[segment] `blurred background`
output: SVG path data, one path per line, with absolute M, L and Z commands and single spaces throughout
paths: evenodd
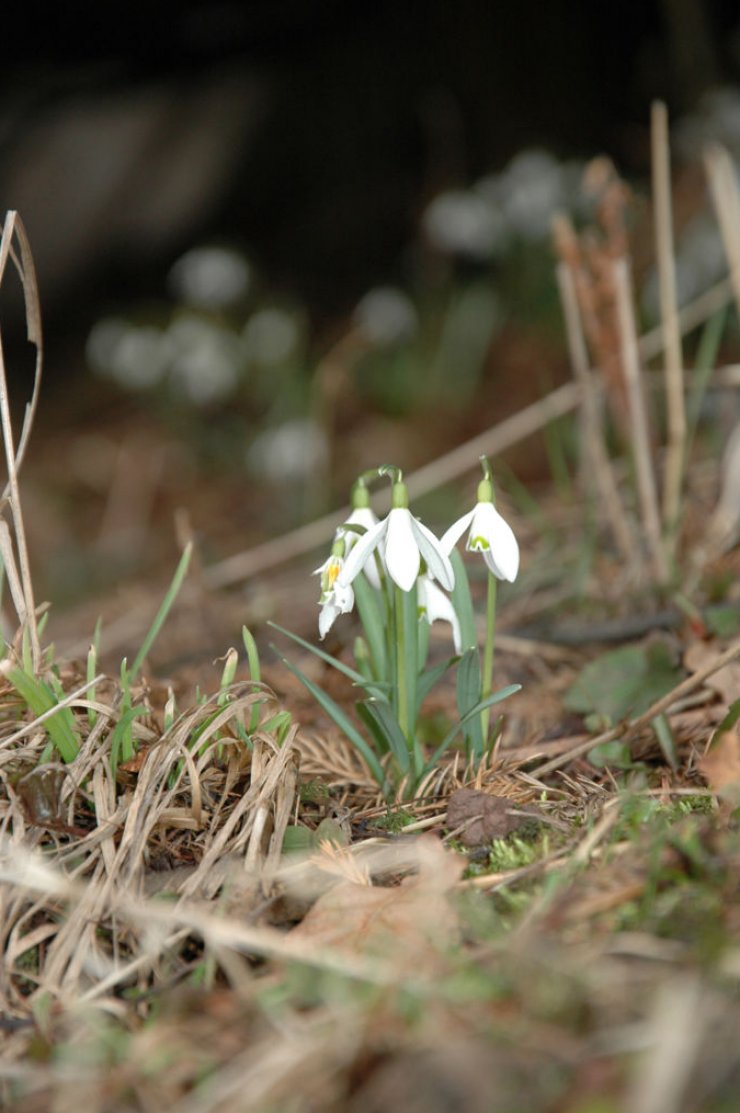
M 273 0 L 153 2 L 120 5 L 16 4 L 3 18 L 0 118 L 0 201 L 24 219 L 38 270 L 46 343 L 44 389 L 24 479 L 27 523 L 40 595 L 64 606 L 173 566 L 180 532 L 195 535 L 203 564 L 214 562 L 342 504 L 357 471 L 390 460 L 410 470 L 538 399 L 569 374 L 553 268 L 549 221 L 560 210 L 579 220 L 589 215 L 582 177 L 587 160 L 606 152 L 633 186 L 634 260 L 644 325 L 656 319 L 649 228 L 649 112 L 653 98 L 667 101 L 673 127 L 680 299 L 687 301 L 727 271 L 699 162 L 706 139 L 718 138 L 740 157 L 740 14 L 732 0 L 650 0 L 618 10 L 586 0 L 348 2 L 344 0 Z M 0 300 L 6 358 L 18 407 L 29 391 L 32 358 L 24 339 L 21 296 L 8 272 Z M 545 439 L 510 452 L 502 463 L 504 487 L 549 478 L 553 466 Z

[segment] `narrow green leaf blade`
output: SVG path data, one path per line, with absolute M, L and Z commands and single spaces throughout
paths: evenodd
M 299 668 L 293 665 L 285 658 L 281 656 L 284 665 L 304 686 L 313 696 L 322 708 L 362 755 L 378 784 L 382 786 L 385 780 L 385 775 L 376 755 L 368 745 L 366 741 L 341 709 L 331 697 L 306 677 Z

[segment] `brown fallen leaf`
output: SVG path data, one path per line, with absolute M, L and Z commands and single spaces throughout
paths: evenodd
M 726 705 L 729 705 L 740 696 L 740 661 L 736 660 L 724 666 L 708 677 L 706 681 L 707 687 L 718 694 Z M 715 644 L 698 641 L 688 646 L 683 657 L 685 667 L 692 673 L 699 672 L 710 664 L 717 656 L 719 651 Z
M 717 733 L 713 738 L 705 754 L 698 762 L 698 767 L 712 791 L 733 805 L 740 803 L 740 723 L 736 723 L 733 728 Z
M 490 843 L 493 839 L 503 839 L 523 823 L 523 818 L 508 814 L 513 806 L 511 799 L 464 787 L 452 793 L 449 800 L 446 821 L 449 831 L 459 831 L 460 841 L 467 847 L 473 848 Z
M 439 948 L 457 938 L 458 924 L 456 912 L 448 900 L 448 895 L 458 881 L 466 863 L 429 835 L 418 840 L 419 873 L 394 887 L 378 887 L 345 881 L 334 886 L 318 898 L 303 920 L 289 935 L 297 946 L 308 941 L 354 954 L 370 954 L 407 961 L 413 959 L 414 970 L 434 965 Z

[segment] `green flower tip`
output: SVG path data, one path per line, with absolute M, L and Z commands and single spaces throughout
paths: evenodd
M 391 498 L 391 509 L 407 509 L 409 504 L 407 485 L 400 481 L 395 481 L 393 484 Z
M 493 503 L 493 486 L 490 478 L 485 478 L 479 482 L 477 490 L 477 502 Z
M 359 478 L 352 489 L 351 502 L 352 509 L 363 509 L 369 507 L 370 503 L 369 492 L 363 478 Z

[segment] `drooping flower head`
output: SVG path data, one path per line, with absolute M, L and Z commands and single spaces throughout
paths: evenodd
M 449 554 L 469 526 L 469 531 L 466 546 L 467 551 L 481 553 L 488 568 L 497 578 L 511 582 L 515 581 L 519 567 L 519 547 L 512 529 L 496 509 L 493 502 L 493 487 L 488 459 L 481 457 L 484 477 L 478 485 L 476 506 L 460 518 L 446 531 L 441 540 L 444 551 Z
M 338 583 L 344 566 L 345 541 L 340 536 L 335 540 L 330 557 L 313 573 L 321 576 L 321 591 L 319 602 L 321 609 L 319 617 L 319 631 L 322 641 L 339 615 L 351 611 L 354 604 L 354 591 L 350 585 Z
M 404 591 L 410 591 L 417 580 L 423 559 L 429 571 L 448 591 L 454 587 L 454 573 L 448 556 L 440 542 L 431 531 L 412 515 L 408 507 L 408 492 L 398 469 L 392 469 L 395 474 L 392 490 L 391 509 L 387 517 L 379 522 L 355 543 L 339 576 L 339 583 L 349 586 L 360 571 L 365 570 L 372 554 L 382 543 L 385 565 L 392 581 Z
M 378 519 L 369 504 L 369 493 L 363 477 L 359 477 L 352 490 L 351 501 L 352 510 L 346 521 L 337 532 L 337 537 L 343 537 L 346 544 L 346 554 L 350 553 L 361 537 L 378 524 Z M 382 553 L 377 553 L 375 558 L 367 563 L 364 570 L 369 581 L 374 588 L 379 589 L 381 584 L 378 560 L 382 563 L 383 557 Z

